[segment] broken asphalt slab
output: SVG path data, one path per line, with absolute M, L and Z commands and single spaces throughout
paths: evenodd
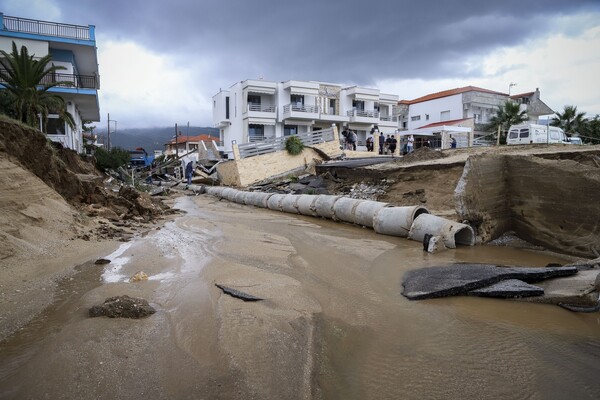
M 483 297 L 508 298 L 520 298 L 525 297 L 540 296 L 544 294 L 544 290 L 541 287 L 529 284 L 521 280 L 515 279 L 508 279 L 482 288 L 473 290 L 467 294 L 471 295 Z
M 240 299 L 244 301 L 259 301 L 263 300 L 263 299 L 228 287 L 220 284 L 215 283 L 215 285 L 225 293 L 232 296 L 233 297 Z
M 402 294 L 410 300 L 418 300 L 458 295 L 462 295 L 474 290 L 479 289 L 509 279 L 517 279 L 527 282 L 536 282 L 550 278 L 574 275 L 578 272 L 576 267 L 536 268 L 509 267 L 486 264 L 454 264 L 446 266 L 437 266 L 408 271 L 404 276 L 402 284 L 404 288 Z

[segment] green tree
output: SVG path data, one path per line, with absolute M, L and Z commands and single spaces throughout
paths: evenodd
M 13 41 L 11 54 L 0 49 L 0 53 L 3 57 L 0 62 L 3 68 L 0 72 L 0 78 L 13 104 L 14 113 L 17 119 L 33 127 L 39 128 L 40 116 L 45 127 L 50 113 L 55 113 L 73 129 L 75 125 L 73 116 L 68 112 L 63 98 L 48 91 L 52 88 L 59 85 L 69 85 L 69 82 L 53 81 L 53 74 L 65 67 L 50 65 L 52 56 L 48 55 L 36 60 L 33 55 L 29 55 L 27 48 L 22 45 L 20 53 Z
M 503 105 L 498 107 L 496 115 L 492 116 L 486 130 L 493 132 L 497 132 L 499 127 L 501 133 L 500 142 L 505 144 L 506 133 L 511 125 L 519 124 L 527 120 L 526 111 L 520 111 L 520 105 L 511 101 L 506 101 Z
M 585 124 L 581 128 L 579 132 L 584 142 L 590 142 L 593 144 L 600 144 L 600 116 L 598 114 L 591 119 L 587 119 Z
M 118 167 L 126 165 L 130 160 L 130 154 L 128 151 L 118 147 L 113 147 L 109 152 L 103 148 L 100 147 L 96 149 L 95 155 L 97 167 L 102 170 L 113 169 L 117 169 Z
M 586 112 L 578 112 L 576 106 L 569 105 L 565 105 L 563 112 L 556 112 L 556 116 L 552 118 L 550 125 L 560 127 L 566 133 L 571 134 L 575 133 L 579 133 L 580 130 L 585 129 L 586 122 L 585 116 Z

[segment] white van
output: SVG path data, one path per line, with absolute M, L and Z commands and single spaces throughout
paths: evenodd
M 567 137 L 562 129 L 558 127 L 533 124 L 522 124 L 518 125 L 512 125 L 509 130 L 507 138 L 507 145 L 526 144 L 538 144 L 555 143 L 568 144 L 569 142 Z

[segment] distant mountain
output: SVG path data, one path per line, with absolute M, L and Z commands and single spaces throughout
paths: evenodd
M 147 128 L 119 129 L 115 132 L 111 131 L 110 137 L 111 147 L 120 147 L 127 150 L 132 150 L 140 147 L 144 148 L 147 152 L 151 152 L 155 150 L 164 150 L 167 143 L 174 137 L 175 133 L 174 127 L 167 127 L 163 128 Z M 189 127 L 189 132 L 187 126 L 183 126 L 178 129 L 184 135 L 195 136 L 205 134 L 219 138 L 219 129 L 208 127 Z M 99 137 L 98 141 L 106 145 L 107 141 L 106 134 L 106 129 L 97 129 L 96 133 Z

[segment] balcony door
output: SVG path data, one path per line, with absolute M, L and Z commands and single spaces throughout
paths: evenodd
M 264 125 L 252 124 L 250 124 L 248 130 L 248 141 L 251 142 L 261 141 L 264 140 Z

